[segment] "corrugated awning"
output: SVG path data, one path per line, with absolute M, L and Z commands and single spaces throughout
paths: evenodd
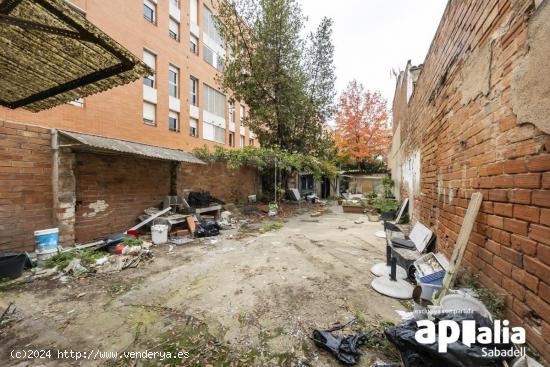
M 180 150 L 154 146 L 150 145 L 99 136 L 66 131 L 59 130 L 59 134 L 69 138 L 82 145 L 81 150 L 96 151 L 104 151 L 128 154 L 157 159 L 184 162 L 196 164 L 206 164 L 206 163 L 189 153 Z M 79 150 L 78 144 L 74 149 Z
M 61 0 L 0 0 L 0 105 L 12 108 L 23 108 L 36 112 L 128 83 L 154 72 L 139 59 L 88 21 L 79 13 Z

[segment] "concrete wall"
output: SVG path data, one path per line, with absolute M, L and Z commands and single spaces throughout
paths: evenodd
M 550 106 L 547 99 L 550 94 L 548 51 L 550 5 L 547 0 L 537 7 L 533 1 L 490 1 L 450 1 L 408 103 L 406 97 L 407 80 L 398 80 L 394 106 L 394 123 L 399 124 L 400 142 L 394 140 L 390 165 L 393 177 L 398 178 L 401 195 L 411 197 L 413 219 L 421 221 L 436 231 L 438 249 L 451 255 L 471 194 L 478 191 L 483 193 L 484 201 L 468 245 L 465 257 L 466 265 L 479 275 L 484 285 L 506 296 L 506 318 L 526 328 L 528 342 L 550 361 L 550 347 L 545 341 L 550 332 L 550 138 L 545 132 Z M 537 106 L 530 112 L 526 112 L 526 106 Z M 527 86 L 522 75 L 532 81 Z M 399 79 L 406 79 L 408 75 L 405 71 Z

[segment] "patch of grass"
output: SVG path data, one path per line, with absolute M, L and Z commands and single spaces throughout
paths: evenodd
M 140 239 L 133 237 L 126 237 L 123 242 L 125 246 L 141 246 L 143 243 L 144 242 Z
M 414 302 L 411 300 L 399 300 L 399 303 L 404 307 L 406 311 L 410 311 L 409 312 L 414 310 Z
M 106 255 L 103 252 L 90 249 L 85 249 L 83 250 L 78 250 L 62 252 L 55 255 L 47 259 L 43 265 L 47 268 L 52 268 L 57 266 L 58 269 L 61 270 L 68 266 L 71 261 L 76 258 L 80 259 L 83 266 L 87 266 L 95 263 L 96 260 Z
M 279 222 L 276 222 L 272 223 L 265 224 L 259 229 L 260 233 L 264 233 L 281 229 L 283 227 L 283 223 Z

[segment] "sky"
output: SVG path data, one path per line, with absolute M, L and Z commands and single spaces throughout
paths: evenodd
M 356 79 L 371 91 L 380 91 L 388 101 L 388 107 L 391 107 L 396 80 L 391 74 L 392 69 L 396 71 L 403 70 L 408 60 L 412 60 L 413 65 L 422 64 L 438 26 L 447 2 L 446 0 L 299 0 L 304 14 L 308 18 L 307 27 L 309 31 L 313 31 L 325 15 L 334 20 L 333 37 L 335 48 L 335 63 L 337 80 L 336 87 L 339 95 L 351 79 Z

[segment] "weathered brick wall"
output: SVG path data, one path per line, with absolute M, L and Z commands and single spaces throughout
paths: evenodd
M 157 207 L 170 192 L 170 162 L 149 160 L 137 157 L 93 154 L 89 153 L 77 153 L 75 173 L 76 179 L 76 212 L 75 235 L 77 242 L 85 241 L 127 230 L 137 223 L 137 217 L 143 213 L 144 209 L 153 206 Z
M 206 165 L 193 165 L 185 164 L 181 166 L 178 178 L 178 193 L 183 196 L 186 191 L 208 191 L 215 197 L 226 202 L 246 202 L 247 196 L 257 194 L 259 190 L 259 184 L 257 170 L 250 168 L 242 168 L 234 170 L 227 168 L 223 163 L 213 163 Z
M 549 18 L 550 7 L 547 0 L 537 9 L 533 1 L 490 0 L 486 1 L 450 1 L 426 59 L 408 107 L 403 92 L 407 82 L 398 84 L 395 104 L 406 110 L 400 127 L 402 144 L 397 150 L 403 158 L 391 165 L 400 169 L 402 194 L 412 198 L 413 216 L 435 230 L 438 240 L 438 248 L 450 257 L 472 192 L 483 192 L 484 201 L 467 248 L 465 258 L 466 264 L 479 274 L 483 284 L 506 296 L 507 305 L 506 316 L 512 323 L 526 327 L 528 342 L 550 361 L 550 346 L 544 341 L 550 330 L 550 136 L 541 131 L 545 128 L 535 119 L 524 119 L 518 101 L 527 100 L 541 108 L 547 108 L 549 84 L 545 84 L 546 93 L 534 92 L 529 96 L 529 88 L 521 88 L 521 83 L 530 72 L 529 65 L 539 65 L 540 78 L 546 78 L 550 54 L 540 55 L 545 45 L 539 40 L 542 26 Z M 550 37 L 549 29 L 544 24 L 546 40 Z M 418 175 L 413 172 L 418 161 Z
M 52 206 L 51 155 L 49 130 L 40 127 L 23 125 L 0 121 L 0 253 L 20 251 L 34 251 L 34 231 L 52 227 Z

